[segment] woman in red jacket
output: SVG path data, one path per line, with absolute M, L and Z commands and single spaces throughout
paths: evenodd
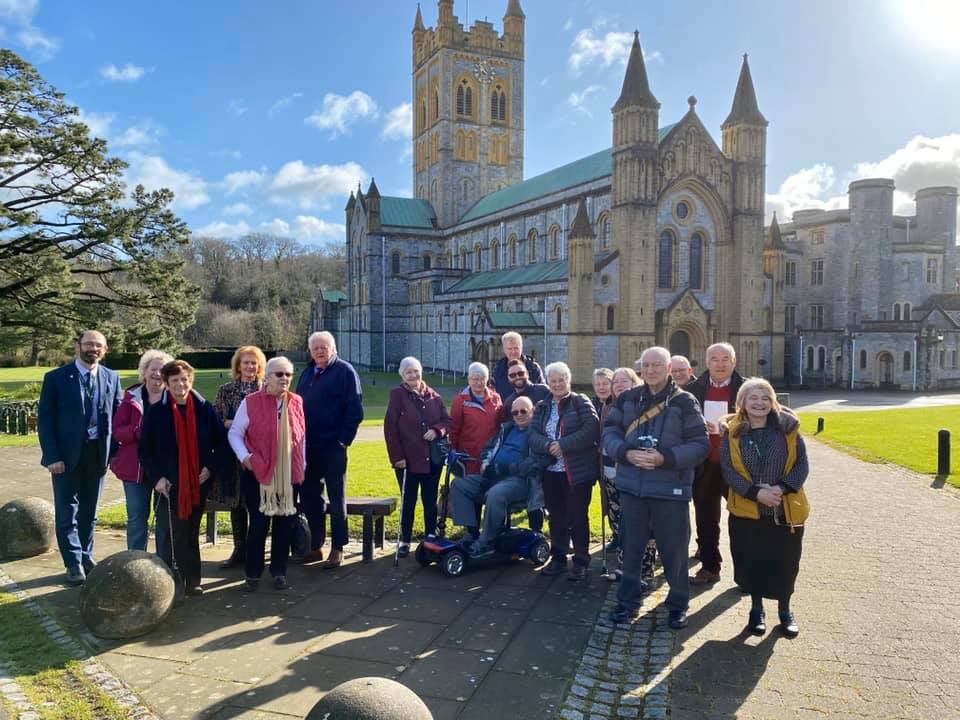
M 422 365 L 415 357 L 409 356 L 400 361 L 399 373 L 403 381 L 391 391 L 384 420 L 384 432 L 389 458 L 394 468 L 403 499 L 401 513 L 399 555 L 404 558 L 408 555 L 417 498 L 418 485 L 423 506 L 425 535 L 434 534 L 436 530 L 437 510 L 437 496 L 441 466 L 431 460 L 431 443 L 450 432 L 451 420 L 439 394 L 422 381 Z
M 497 418 L 502 402 L 498 393 L 487 386 L 489 375 L 487 367 L 483 363 L 475 362 L 468 367 L 468 386 L 454 398 L 451 409 L 452 427 L 450 435 L 452 448 L 465 453 L 475 459 L 466 464 L 466 473 L 471 474 L 480 474 L 480 455 L 487 442 L 498 432 Z
M 119 446 L 110 463 L 111 470 L 123 483 L 127 515 L 126 537 L 128 550 L 147 550 L 149 520 L 153 484 L 146 482 L 140 462 L 138 449 L 143 417 L 146 408 L 160 400 L 164 387 L 161 369 L 174 358 L 162 351 L 153 349 L 143 353 L 138 364 L 139 381 L 127 390 L 113 420 L 113 438 Z M 157 553 L 161 553 L 162 544 L 166 539 L 157 537 Z

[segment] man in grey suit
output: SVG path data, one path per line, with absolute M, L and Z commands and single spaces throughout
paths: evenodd
M 92 330 L 84 332 L 76 342 L 76 358 L 74 362 L 46 373 L 41 390 L 38 412 L 38 430 L 42 454 L 41 463 L 52 475 L 57 541 L 67 573 L 67 583 L 81 585 L 95 564 L 93 557 L 94 531 L 98 504 L 106 472 L 112 431 L 112 420 L 122 396 L 118 374 L 99 364 L 108 349 L 106 340 L 102 333 Z

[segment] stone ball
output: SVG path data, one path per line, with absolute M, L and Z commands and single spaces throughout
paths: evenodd
M 104 638 L 117 639 L 132 638 L 151 632 L 166 618 L 174 604 L 175 586 L 173 576 L 158 556 L 139 550 L 118 552 L 99 562 L 87 576 L 80 595 L 80 610 L 82 618 L 93 634 Z
M 26 558 L 47 552 L 55 544 L 55 524 L 54 507 L 49 501 L 35 497 L 28 497 L 10 501 L 0 509 L 0 557 L 7 559 Z
M 364 677 L 351 680 L 338 685 L 317 702 L 307 716 L 305 720 L 433 720 L 432 714 L 426 705 L 412 690 L 397 682 L 386 678 L 376 677 Z

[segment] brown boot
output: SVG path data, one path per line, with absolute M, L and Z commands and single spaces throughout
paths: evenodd
M 720 574 L 711 572 L 702 567 L 695 575 L 691 577 L 689 581 L 691 585 L 700 586 L 714 584 L 720 580 Z
M 341 567 L 343 556 L 342 549 L 332 548 L 326 561 L 323 566 L 323 570 L 334 569 Z
M 318 548 L 319 549 L 311 550 L 304 554 L 302 562 L 305 564 L 322 561 L 324 559 L 324 555 L 322 549 Z

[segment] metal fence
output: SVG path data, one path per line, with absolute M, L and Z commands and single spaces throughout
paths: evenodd
M 32 432 L 36 432 L 36 422 L 38 401 L 1 401 L 0 406 L 0 434 L 19 435 L 26 435 Z

